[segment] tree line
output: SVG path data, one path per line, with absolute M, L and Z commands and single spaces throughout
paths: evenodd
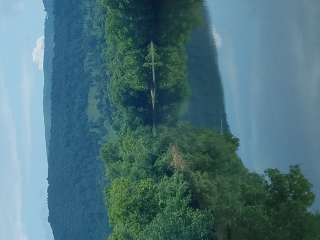
M 188 85 L 186 44 L 193 29 L 201 24 L 203 18 L 201 8 L 203 2 L 199 0 L 170 1 L 166 0 L 99 0 L 99 5 L 104 11 L 105 60 L 108 76 L 107 97 L 112 106 L 112 122 L 113 132 L 102 149 L 102 156 L 105 162 L 109 184 L 106 188 L 106 201 L 112 232 L 108 240 L 177 240 L 181 239 L 200 240 L 212 239 L 241 240 L 302 240 L 311 240 L 320 239 L 320 215 L 308 211 L 315 197 L 311 190 L 312 186 L 303 175 L 298 166 L 292 166 L 287 174 L 275 169 L 267 169 L 263 175 L 250 172 L 243 165 L 236 152 L 240 141 L 229 133 L 222 134 L 210 129 L 201 129 L 179 120 L 182 108 L 191 91 Z M 156 134 L 152 131 L 155 126 Z

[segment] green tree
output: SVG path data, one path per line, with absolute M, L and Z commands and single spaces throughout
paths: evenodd
M 319 238 L 319 216 L 308 211 L 314 199 L 310 184 L 305 178 L 298 167 L 291 167 L 289 173 L 285 174 L 275 169 L 268 169 L 263 177 L 249 172 L 243 165 L 236 152 L 239 146 L 239 140 L 230 134 L 220 134 L 209 129 L 199 129 L 179 121 L 183 105 L 189 94 L 186 46 L 191 31 L 200 24 L 203 17 L 201 9 L 202 1 L 198 0 L 175 1 L 169 0 L 157 1 L 143 0 L 101 0 L 105 13 L 105 26 L 106 61 L 110 78 L 107 91 L 109 100 L 113 108 L 113 124 L 114 134 L 103 147 L 102 153 L 110 183 L 107 189 L 107 201 L 113 232 L 109 239 L 116 240 L 160 240 L 181 239 L 266 240 L 310 240 Z M 88 68 L 92 67 L 88 59 Z
M 308 180 L 302 174 L 298 166 L 291 166 L 288 174 L 284 174 L 276 169 L 270 169 L 266 171 L 267 180 L 266 181 L 267 196 L 266 207 L 271 220 L 272 227 L 270 233 L 272 239 L 279 240 L 291 239 L 292 240 L 304 239 L 308 232 L 307 220 L 309 213 L 308 209 L 313 203 L 315 196 L 311 189 L 312 186 Z
M 114 229 L 116 229 L 123 234 L 130 236 L 130 238 L 135 239 L 142 230 L 153 218 L 157 212 L 158 206 L 155 193 L 157 190 L 156 186 L 151 179 L 145 179 L 132 183 L 131 179 L 123 178 L 118 178 L 113 181 L 108 191 L 107 196 L 108 196 L 109 216 L 110 222 Z

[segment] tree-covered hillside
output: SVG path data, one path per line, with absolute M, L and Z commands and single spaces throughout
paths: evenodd
M 103 202 L 105 181 L 102 163 L 98 156 L 101 142 L 112 137 L 114 130 L 110 127 L 111 115 L 108 96 L 109 71 L 106 67 L 106 56 L 105 25 L 106 9 L 96 0 L 67 1 L 55 0 L 45 0 L 44 4 L 47 12 L 45 36 L 46 45 L 44 70 L 45 74 L 44 106 L 49 172 L 49 178 L 48 201 L 50 214 L 49 219 L 56 240 L 63 239 L 103 239 L 109 233 L 106 209 Z M 185 92 L 192 96 L 190 104 L 182 117 L 202 126 L 220 127 L 221 116 L 226 127 L 225 121 L 222 89 L 214 52 L 210 54 L 204 54 L 210 46 L 214 48 L 208 24 L 200 24 L 196 29 L 192 29 L 194 37 L 188 39 L 187 59 L 190 63 L 186 68 L 190 75 L 182 77 L 191 81 L 191 89 Z M 208 93 L 208 89 L 217 92 L 213 99 Z M 207 69 L 211 69 L 210 74 L 203 74 Z M 214 102 L 211 100 L 218 97 L 219 101 Z M 149 71 L 146 64 L 143 70 Z M 224 114 L 216 114 L 217 110 Z M 199 64 L 204 70 L 200 71 Z M 203 104 L 209 101 L 211 104 Z M 191 95 L 196 92 L 197 96 Z
M 48 198 L 50 215 L 49 219 L 56 240 L 74 239 L 81 240 L 101 240 L 106 238 L 119 240 L 142 239 L 154 240 L 199 239 L 256 240 L 319 239 L 320 217 L 308 210 L 314 198 L 310 184 L 301 173 L 298 167 L 292 167 L 289 173 L 282 173 L 275 169 L 266 171 L 263 176 L 247 171 L 236 153 L 240 141 L 229 133 L 223 102 L 223 94 L 217 62 L 216 51 L 203 3 L 199 0 L 55 0 L 45 0 L 48 17 L 46 26 L 45 91 L 46 134 L 48 143 L 49 181 Z M 101 142 L 105 142 L 101 150 L 106 170 L 106 179 L 99 153 Z
M 46 40 L 45 63 L 44 69 L 45 73 L 45 101 L 44 108 L 46 123 L 46 134 L 48 158 L 48 181 L 49 185 L 48 194 L 49 220 L 56 240 L 64 240 L 69 239 L 86 240 L 90 239 L 97 240 L 103 239 L 108 232 L 107 215 L 104 205 L 104 197 L 103 190 L 105 183 L 103 166 L 99 157 L 101 135 L 107 134 L 103 122 L 99 120 L 92 122 L 87 110 L 92 101 L 89 97 L 92 86 L 105 83 L 104 64 L 100 62 L 99 54 L 95 54 L 96 48 L 94 44 L 97 38 L 84 28 L 91 23 L 87 20 L 94 14 L 90 11 L 95 5 L 95 1 L 86 0 L 82 1 L 69 1 L 55 0 L 45 2 L 48 15 L 46 22 Z M 99 66 L 103 75 L 99 78 L 93 78 L 94 73 L 85 61 L 93 51 L 95 55 L 91 66 L 95 66 L 96 74 L 99 74 Z M 99 108 L 104 120 L 108 117 L 103 103 Z
M 102 153 L 110 183 L 106 188 L 108 213 L 112 231 L 109 239 L 116 240 L 139 239 L 165 240 L 188 239 L 192 240 L 219 239 L 236 240 L 319 239 L 320 215 L 312 213 L 308 210 L 314 200 L 311 185 L 302 174 L 298 166 L 291 167 L 289 173 L 282 173 L 275 169 L 266 170 L 263 176 L 248 171 L 237 156 L 236 151 L 240 142 L 227 132 L 223 133 L 207 128 L 199 128 L 180 120 L 192 91 L 189 84 L 187 44 L 193 31 L 203 23 L 202 0 L 171 1 L 141 0 L 134 1 L 120 0 L 103 0 L 99 3 L 105 11 L 105 56 L 110 80 L 107 86 L 108 99 L 112 105 L 112 125 L 114 133 L 103 147 Z

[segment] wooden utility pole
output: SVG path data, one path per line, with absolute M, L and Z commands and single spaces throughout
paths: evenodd
M 156 85 L 155 68 L 155 50 L 154 46 L 153 41 L 151 41 L 150 50 L 151 50 L 152 66 L 152 82 L 151 93 L 151 97 L 153 113 L 153 126 L 152 133 L 153 131 L 153 136 L 156 136 L 155 116 L 155 112 L 156 96 Z

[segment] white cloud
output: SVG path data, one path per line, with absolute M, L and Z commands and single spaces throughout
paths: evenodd
M 216 46 L 218 49 L 222 47 L 223 43 L 223 41 L 222 37 L 215 27 L 213 27 L 213 31 L 212 32 L 213 36 Z
M 37 39 L 35 48 L 33 49 L 32 56 L 33 62 L 37 65 L 38 69 L 42 71 L 43 70 L 44 52 L 44 36 L 42 36 Z

